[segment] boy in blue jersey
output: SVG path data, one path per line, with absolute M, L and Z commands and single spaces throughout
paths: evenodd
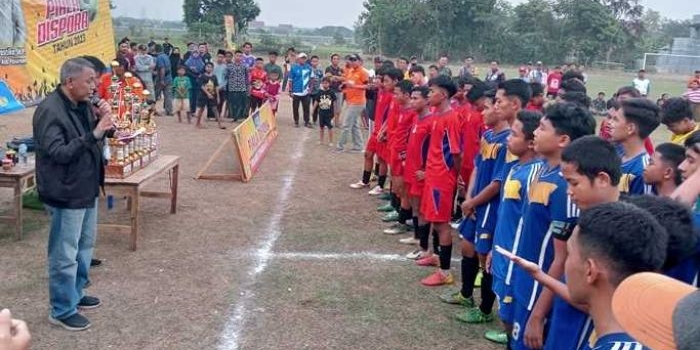
M 561 153 L 573 141 L 583 136 L 593 134 L 595 130 L 595 120 L 586 109 L 571 103 L 558 103 L 547 108 L 547 112 L 536 131 L 534 140 L 535 150 L 546 162 L 536 180 L 531 186 L 527 204 L 523 210 L 523 231 L 517 243 L 516 254 L 528 260 L 537 262 L 541 269 L 557 279 L 562 278 L 564 262 L 566 258 L 566 242 L 578 216 L 578 209 L 567 194 L 567 184 L 561 173 Z M 522 269 L 516 268 L 514 272 L 514 320 L 512 336 L 514 349 L 538 349 L 543 347 L 545 321 L 550 314 L 553 298 L 551 291 L 542 290 L 540 284 Z
M 577 226 L 567 244 L 568 256 L 565 266 L 567 281 L 563 294 L 567 295 L 572 304 L 588 310 L 595 326 L 596 341 L 592 347 L 586 344 L 581 347 L 585 350 L 616 350 L 623 349 L 638 350 L 647 349 L 625 333 L 613 314 L 612 305 L 613 295 L 618 285 L 630 275 L 641 272 L 658 270 L 664 263 L 668 238 L 667 231 L 647 212 L 628 203 L 614 202 L 595 206 L 582 212 Z M 502 251 L 524 270 L 550 285 L 563 286 L 559 281 L 545 274 L 536 263 L 527 261 L 508 252 Z M 557 348 L 565 350 L 570 348 Z
M 643 194 L 653 194 L 653 187 L 644 183 L 643 172 L 649 161 L 649 155 L 643 142 L 660 124 L 660 112 L 658 106 L 651 101 L 644 98 L 634 98 L 621 101 L 619 109 L 613 114 L 609 124 L 609 128 L 611 135 L 611 140 L 620 144 L 622 148 L 622 167 L 623 173 L 620 185 L 620 191 L 624 194 L 636 195 Z
M 670 197 L 683 180 L 681 173 L 678 168 L 685 158 L 685 147 L 672 143 L 664 143 L 657 146 L 654 153 L 650 158 L 649 163 L 643 173 L 645 184 L 652 185 L 657 195 L 666 197 Z
M 502 187 L 501 194 L 501 201 L 498 211 L 498 221 L 496 225 L 493 244 L 510 251 L 513 249 L 513 244 L 521 232 L 522 222 L 522 208 L 531 184 L 543 163 L 536 157 L 534 149 L 534 131 L 538 126 L 542 116 L 539 112 L 527 111 L 521 111 L 511 127 L 511 133 L 508 139 L 508 151 L 518 158 L 518 162 L 510 171 Z M 501 255 L 488 254 L 486 268 L 493 276 L 493 290 L 498 299 L 499 308 L 498 315 L 504 326 L 505 331 L 489 331 L 484 334 L 485 338 L 496 343 L 507 344 L 512 328 L 513 317 L 512 312 L 512 304 L 513 300 L 511 282 L 513 265 L 508 259 Z
M 532 94 L 529 84 L 519 79 L 512 79 L 499 84 L 495 97 L 492 120 L 487 122 L 484 114 L 485 124 L 492 129 L 486 131 L 481 140 L 480 151 L 475 162 L 476 169 L 472 173 L 467 192 L 468 197 L 462 204 L 462 210 L 466 217 L 465 223 L 459 228 L 464 239 L 462 243 L 462 285 L 461 297 L 469 299 L 472 295 L 475 281 L 480 266 L 485 268 L 486 258 L 491 249 L 497 220 L 501 186 L 511 167 L 517 163 L 517 157 L 508 153 L 507 142 L 511 127 L 520 111 L 524 109 Z M 456 315 L 457 320 L 468 323 L 481 323 L 493 321 L 492 309 L 496 296 L 492 290 L 493 279 L 489 270 L 484 268 L 481 289 L 481 303 L 478 308 L 469 309 Z M 478 253 L 478 260 L 474 259 Z

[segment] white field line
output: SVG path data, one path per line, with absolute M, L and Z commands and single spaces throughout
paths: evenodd
M 245 322 L 245 318 L 249 304 L 253 300 L 254 294 L 252 288 L 258 275 L 265 270 L 272 256 L 272 249 L 276 241 L 280 237 L 281 231 L 280 224 L 283 217 L 286 204 L 294 184 L 300 162 L 303 156 L 304 150 L 304 144 L 311 133 L 306 132 L 301 133 L 291 158 L 291 165 L 287 173 L 283 178 L 283 185 L 278 194 L 277 202 L 275 206 L 267 226 L 262 232 L 266 232 L 258 247 L 255 251 L 253 257 L 254 263 L 248 273 L 249 277 L 247 281 L 243 285 L 240 298 L 234 308 L 233 312 L 227 321 L 223 331 L 218 349 L 223 350 L 238 350 L 241 332 Z
M 413 260 L 410 260 L 399 254 L 384 254 L 368 252 L 346 253 L 333 253 L 311 252 L 281 252 L 279 253 L 273 253 L 273 258 L 275 258 L 295 261 L 308 260 L 319 260 L 323 261 L 332 260 L 369 260 L 383 262 L 392 262 L 396 261 L 401 262 L 413 263 Z M 451 262 L 460 262 L 462 258 L 453 258 Z

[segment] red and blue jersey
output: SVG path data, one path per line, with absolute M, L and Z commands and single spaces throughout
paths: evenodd
M 644 152 L 622 163 L 622 174 L 619 185 L 620 193 L 632 195 L 653 194 L 653 185 L 648 185 L 644 182 L 643 175 L 644 169 L 648 166 L 650 158 L 648 153 Z
M 451 109 L 442 113 L 435 113 L 433 118 L 425 170 L 426 184 L 430 183 L 432 187 L 439 188 L 452 189 L 456 185 L 458 170 L 455 163 L 455 156 L 462 155 L 459 118 L 457 111 Z
M 499 132 L 492 130 L 485 131 L 481 139 L 480 146 L 480 150 L 475 159 L 476 171 L 475 182 L 473 186 L 472 197 L 476 196 L 494 181 L 502 182 L 503 179 L 502 174 L 506 165 L 508 152 L 507 147 L 507 140 L 510 134 L 510 129 L 506 129 Z M 500 198 L 497 194 L 488 202 L 476 208 L 476 215 L 477 231 L 491 233 L 495 232 L 496 216 L 500 202 Z
M 562 174 L 559 166 L 551 168 L 544 165 L 540 170 L 536 180 L 530 185 L 527 202 L 523 209 L 523 230 L 517 242 L 517 250 L 513 249 L 515 254 L 527 260 L 537 263 L 543 271 L 548 271 L 554 258 L 553 239 L 567 240 L 576 222 L 580 212 L 567 193 L 567 183 Z M 513 277 L 514 294 L 516 301 L 531 311 L 543 287 L 530 276 L 531 275 L 515 265 Z
M 480 141 L 485 130 L 483 119 L 483 114 L 469 105 L 463 105 L 461 112 L 461 131 L 463 152 L 462 173 L 464 177 L 473 170 L 475 165 L 475 160 L 480 148 Z M 469 181 L 469 178 L 464 178 L 462 179 L 465 183 Z
M 522 232 L 523 223 L 522 218 L 523 213 L 522 210 L 527 198 L 530 185 L 535 179 L 539 171 L 543 164 L 541 160 L 533 160 L 523 164 L 517 164 L 511 169 L 509 174 L 502 186 L 501 193 L 501 202 L 499 207 L 497 216 L 499 219 L 496 224 L 494 240 L 493 244 L 501 247 L 509 251 L 518 250 L 513 244 L 518 241 Z M 512 261 L 501 254 L 493 254 L 492 259 L 492 273 L 494 277 L 505 281 L 505 285 L 510 285 L 514 266 Z
M 426 165 L 428 151 L 430 144 L 430 135 L 432 127 L 432 121 L 434 117 L 432 114 L 428 114 L 422 117 L 417 116 L 416 121 L 409 133 L 406 151 L 406 158 L 404 172 L 404 180 L 408 183 L 416 183 L 417 181 L 415 173 L 419 170 L 424 170 Z
M 408 143 L 409 136 L 411 133 L 413 127 L 416 123 L 418 115 L 413 109 L 399 107 L 398 121 L 390 137 L 392 150 L 393 154 L 397 155 L 401 159 L 405 159 Z

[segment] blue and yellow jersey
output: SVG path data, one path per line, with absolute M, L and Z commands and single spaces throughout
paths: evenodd
M 541 169 L 536 181 L 530 185 L 527 202 L 523 209 L 523 229 L 518 241 L 513 244 L 518 246 L 512 252 L 525 259 L 537 263 L 543 271 L 549 271 L 554 256 L 553 239 L 568 239 L 579 215 L 579 210 L 567 194 L 567 183 L 560 171 L 560 167 L 549 168 L 545 164 Z M 526 272 L 516 266 L 514 270 L 513 282 L 515 298 L 517 302 L 531 310 L 539 296 L 542 286 L 537 282 Z
M 511 131 L 507 129 L 497 133 L 492 130 L 486 131 L 482 137 L 480 144 L 480 149 L 475 161 L 477 170 L 472 196 L 476 196 L 494 181 L 503 181 L 502 174 L 506 165 L 508 152 L 507 147 L 507 140 Z M 500 196 L 495 196 L 492 200 L 476 208 L 476 214 L 477 230 L 493 233 L 495 229 L 497 212 L 500 201 Z
M 510 171 L 501 189 L 501 201 L 497 215 L 499 219 L 496 225 L 494 241 L 494 245 L 497 245 L 509 251 L 513 251 L 515 241 L 518 241 L 522 231 L 522 210 L 527 198 L 530 185 L 535 179 L 543 164 L 542 160 L 533 160 L 524 164 L 516 164 Z M 492 263 L 492 274 L 497 278 L 504 280 L 507 285 L 510 285 L 512 275 L 513 265 L 511 261 L 501 254 L 493 254 Z
M 644 170 L 649 163 L 650 157 L 646 152 L 644 152 L 622 163 L 622 174 L 619 185 L 620 193 L 632 195 L 653 194 L 653 186 L 645 184 L 643 177 Z

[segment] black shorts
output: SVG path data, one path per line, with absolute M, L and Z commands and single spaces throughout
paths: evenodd
M 198 108 L 202 108 L 206 107 L 210 109 L 212 108 L 216 108 L 217 107 L 217 103 L 216 99 L 209 99 L 208 96 L 204 95 L 199 95 L 197 99 L 196 104 Z
M 326 128 L 330 130 L 333 129 L 333 122 L 332 124 L 333 117 L 333 113 L 328 114 L 324 113 L 320 113 L 319 116 L 319 127 L 322 128 L 326 127 Z

